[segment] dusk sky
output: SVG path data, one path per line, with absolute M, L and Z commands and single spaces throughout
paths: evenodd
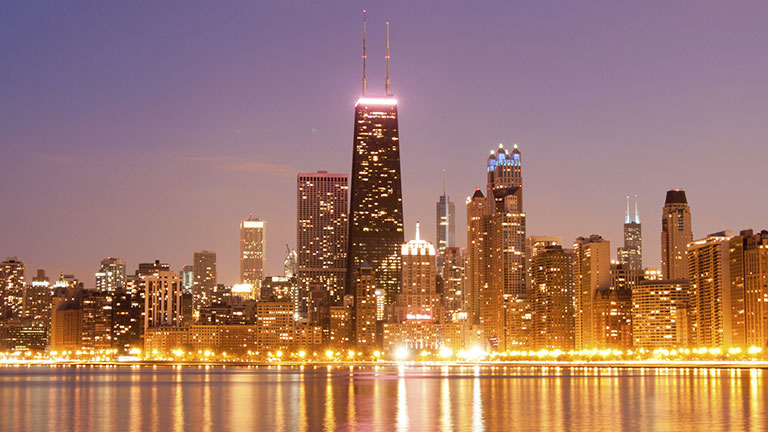
M 465 200 L 478 186 L 485 190 L 485 158 L 499 143 L 518 144 L 522 152 L 528 235 L 561 235 L 568 245 L 579 235 L 601 234 L 620 247 L 626 194 L 639 195 L 645 266 L 659 267 L 661 207 L 668 188 L 685 188 L 691 206 L 694 238 L 725 229 L 767 228 L 768 201 L 765 197 L 768 126 L 768 3 L 740 1 L 652 2 L 358 2 L 171 2 L 36 2 L 6 2 L 0 6 L 0 179 L 2 186 L 0 257 L 19 256 L 30 272 L 43 267 L 54 278 L 59 272 L 74 273 L 90 288 L 100 260 L 107 256 L 123 257 L 132 273 L 139 262 L 161 259 L 177 270 L 192 262 L 193 252 L 205 249 L 217 252 L 220 283 L 237 282 L 239 221 L 251 213 L 267 221 L 267 274 L 281 274 L 286 244 L 296 244 L 296 173 L 306 171 L 350 172 L 354 101 L 361 91 L 361 9 L 368 9 L 369 93 L 383 93 L 384 22 L 391 20 L 392 90 L 398 98 L 406 239 L 412 238 L 416 221 L 421 221 L 423 235 L 434 242 L 435 203 L 442 190 L 441 169 L 447 169 L 448 191 L 457 208 L 457 240 L 465 246 Z

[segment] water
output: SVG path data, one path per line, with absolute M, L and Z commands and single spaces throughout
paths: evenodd
M 0 368 L 0 430 L 149 431 L 284 430 L 288 431 L 345 430 L 375 431 L 552 430 L 701 430 L 762 430 L 768 428 L 766 371 L 726 369 L 649 369 L 522 367 L 443 367 L 439 366 L 371 367 L 236 367 L 20 366 Z

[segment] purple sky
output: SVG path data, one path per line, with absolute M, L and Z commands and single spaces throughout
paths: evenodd
M 485 157 L 499 142 L 518 143 L 522 152 L 529 235 L 561 235 L 568 244 L 577 236 L 598 233 L 620 246 L 625 194 L 639 194 L 646 266 L 659 266 L 660 211 L 667 188 L 685 188 L 692 207 L 694 237 L 723 229 L 766 228 L 768 202 L 765 198 L 768 125 L 768 34 L 766 2 L 683 2 L 386 2 L 274 2 L 172 2 L 73 2 L 7 2 L 0 7 L 0 178 L 4 197 L 0 213 L 0 257 L 17 255 L 31 269 L 73 272 L 90 287 L 100 259 L 108 255 L 126 258 L 131 272 L 138 263 L 159 258 L 177 269 L 191 262 L 194 250 L 217 251 L 220 282 L 231 283 L 238 277 L 238 222 L 250 212 L 268 221 L 267 272 L 280 273 L 286 242 L 295 247 L 295 173 L 320 169 L 348 173 L 351 163 L 354 100 L 360 92 L 360 10 L 368 8 L 369 92 L 383 91 L 384 20 L 391 20 L 392 85 L 399 102 L 406 238 L 411 238 L 418 219 L 427 238 L 434 239 L 435 202 L 441 191 L 441 169 L 448 170 L 448 191 L 458 207 L 457 239 L 465 246 L 465 197 L 485 184 Z

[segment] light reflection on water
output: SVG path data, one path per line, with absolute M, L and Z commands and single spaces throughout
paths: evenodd
M 761 370 L 719 369 L 627 369 L 604 367 L 535 367 L 507 365 L 490 367 L 450 366 L 351 367 L 345 366 L 265 367 L 163 367 L 32 366 L 0 367 L 0 430 L 112 430 L 116 431 L 261 430 L 461 431 L 466 430 L 676 430 L 683 429 L 732 430 L 761 430 L 768 425 L 768 405 L 765 373 Z

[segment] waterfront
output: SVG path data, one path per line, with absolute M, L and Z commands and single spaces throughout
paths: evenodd
M 758 369 L 501 366 L 280 366 L 236 367 L 210 366 L 24 366 L 0 367 L 0 415 L 4 420 L 3 430 L 113 430 L 117 431 L 214 430 L 414 430 L 621 430 L 762 430 L 768 423 L 765 370 Z

